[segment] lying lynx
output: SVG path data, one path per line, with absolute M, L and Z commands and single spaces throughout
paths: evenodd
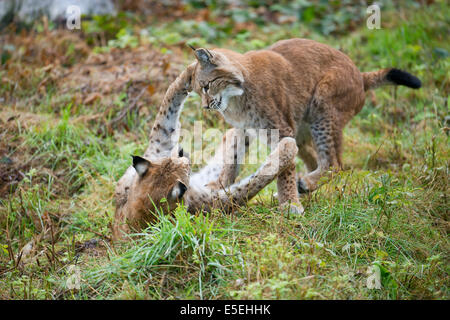
M 295 168 L 295 160 L 278 178 L 278 195 L 280 203 L 298 203 L 297 211 L 302 213 L 303 209 L 299 203 L 298 193 L 305 193 L 316 189 L 320 177 L 331 168 L 341 169 L 342 133 L 344 125 L 364 107 L 365 91 L 387 84 L 403 85 L 412 88 L 420 88 L 421 81 L 407 72 L 392 68 L 371 72 L 361 73 L 348 56 L 332 47 L 308 39 L 291 39 L 277 42 L 265 50 L 252 51 L 242 54 L 224 49 L 194 49 L 198 63 L 194 66 L 193 79 L 193 88 L 202 98 L 204 108 L 218 110 L 229 124 L 237 128 L 278 129 L 281 137 L 292 137 L 296 139 L 300 157 L 305 163 L 308 173 L 297 179 Z
M 298 150 L 294 139 L 287 137 L 281 140 L 266 160 L 255 173 L 237 183 L 233 184 L 238 172 L 238 164 L 234 159 L 238 158 L 238 153 L 243 152 L 237 145 L 240 132 L 234 129 L 228 130 L 214 157 L 207 166 L 198 172 L 191 175 L 189 160 L 177 146 L 179 135 L 179 116 L 185 99 L 191 87 L 192 65 L 175 80 L 168 90 L 156 119 L 150 135 L 150 143 L 143 157 L 133 156 L 133 166 L 129 167 L 118 183 L 116 189 L 116 210 L 113 228 L 113 236 L 116 240 L 121 238 L 132 229 L 138 230 L 155 219 L 154 209 L 161 208 L 166 214 L 174 209 L 180 202 L 184 202 L 190 212 L 201 210 L 209 211 L 215 207 L 229 212 L 235 206 L 244 204 L 286 169 L 293 160 Z M 161 203 L 162 198 L 166 200 Z

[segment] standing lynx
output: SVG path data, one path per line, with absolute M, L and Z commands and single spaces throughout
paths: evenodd
M 341 159 L 343 127 L 363 108 L 366 91 L 385 84 L 403 85 L 412 88 L 420 88 L 421 81 L 407 72 L 391 68 L 361 73 L 348 56 L 330 46 L 306 39 L 291 39 L 277 42 L 265 50 L 252 51 L 242 54 L 224 49 L 207 50 L 202 48 L 194 49 L 197 60 L 193 75 L 193 89 L 202 97 L 202 106 L 208 109 L 218 110 L 229 124 L 237 128 L 278 129 L 281 137 L 295 137 L 299 150 L 298 155 L 305 163 L 308 173 L 297 179 L 295 168 L 295 160 L 278 178 L 278 195 L 280 204 L 291 203 L 290 210 L 299 213 L 303 212 L 297 193 L 305 193 L 316 189 L 320 177 L 331 168 L 339 169 L 342 165 Z

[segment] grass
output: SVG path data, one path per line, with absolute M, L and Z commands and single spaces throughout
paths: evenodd
M 448 196 L 449 155 L 448 120 L 449 66 L 447 33 L 449 8 L 444 0 L 431 5 L 415 8 L 389 8 L 382 13 L 382 30 L 368 30 L 362 22 L 354 31 L 328 35 L 302 24 L 257 24 L 229 37 L 226 29 L 207 21 L 199 25 L 188 21 L 158 22 L 149 27 L 151 39 L 132 28 L 107 47 L 98 47 L 91 50 L 106 55 L 124 45 L 123 52 L 147 46 L 162 60 L 169 58 L 171 65 L 160 64 L 153 68 L 168 69 L 167 79 L 151 82 L 152 99 L 148 105 L 127 116 L 118 127 L 109 128 L 108 123 L 134 98 L 128 87 L 111 91 L 93 104 L 79 98 L 79 90 L 62 88 L 56 76 L 32 61 L 14 56 L 1 70 L 0 97 L 4 97 L 0 117 L 0 179 L 10 183 L 0 191 L 0 299 L 398 299 L 449 299 L 449 233 Z M 246 207 L 227 215 L 218 210 L 209 214 L 189 215 L 181 205 L 173 217 L 161 216 L 158 222 L 130 239 L 126 244 L 112 243 L 110 227 L 114 214 L 114 185 L 130 163 L 129 154 L 142 153 L 146 146 L 148 133 L 162 95 L 173 77 L 192 60 L 191 52 L 179 41 L 191 41 L 210 46 L 221 46 L 241 51 L 263 47 L 279 39 L 298 36 L 312 38 L 342 49 L 365 71 L 393 66 L 411 71 L 423 80 L 423 88 L 416 91 L 405 88 L 385 87 L 368 96 L 365 107 L 345 129 L 344 170 L 327 181 L 315 192 L 301 199 L 307 213 L 302 217 L 282 217 L 273 196 L 277 185 L 271 183 Z M 205 127 L 226 128 L 223 118 L 198 108 L 198 97 L 191 97 L 183 112 L 182 127 L 191 130 L 194 120 L 203 120 Z M 61 70 L 76 73 L 78 66 L 86 63 L 86 54 L 79 45 L 70 46 L 62 62 L 77 67 L 63 66 Z M 46 50 L 42 42 L 48 38 L 56 52 L 67 50 L 67 40 L 59 46 L 58 41 L 42 31 L 35 39 L 38 50 Z M 66 281 L 73 273 L 72 265 L 79 267 L 82 281 L 79 289 L 70 289 Z M 374 272 L 380 273 L 380 288 L 369 288 L 367 284 Z M 241 175 L 248 174 L 255 168 L 248 166 Z M 207 37 L 214 29 L 219 35 Z M 298 170 L 304 168 L 299 159 Z M 181 57 L 181 64 L 172 62 Z

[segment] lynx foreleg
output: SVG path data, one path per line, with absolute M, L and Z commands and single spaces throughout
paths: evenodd
M 295 159 L 292 159 L 286 169 L 279 176 L 277 180 L 278 198 L 280 206 L 282 210 L 286 210 L 290 213 L 297 214 L 301 214 L 305 211 L 299 200 L 297 188 L 297 180 L 295 163 Z
M 169 87 L 166 92 L 152 128 L 149 138 L 149 145 L 143 156 L 149 159 L 151 159 L 170 157 L 174 149 L 178 143 L 180 132 L 180 125 L 179 118 L 185 101 L 188 95 L 192 90 L 192 76 L 194 68 L 193 64 L 185 69 L 175 80 Z
M 166 157 L 170 157 L 178 142 L 180 125 L 179 118 L 184 102 L 187 96 L 192 89 L 192 76 L 194 68 L 194 64 L 190 64 L 176 79 L 167 90 L 149 137 L 150 142 L 144 156 L 150 159 L 156 159 Z M 126 228 L 124 212 L 124 207 L 127 202 L 129 190 L 136 176 L 136 170 L 130 165 L 118 182 L 116 186 L 115 193 L 116 210 L 115 217 L 115 224 L 113 228 L 113 233 L 117 235 L 119 229 Z

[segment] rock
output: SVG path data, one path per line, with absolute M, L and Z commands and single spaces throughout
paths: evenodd
M 0 26 L 12 21 L 18 21 L 28 23 L 30 23 L 44 15 L 53 21 L 64 21 L 66 18 L 66 11 L 69 6 L 74 5 L 79 6 L 82 15 L 90 16 L 95 15 L 103 15 L 110 14 L 115 15 L 117 12 L 113 0 L 2 0 L 0 3 Z

